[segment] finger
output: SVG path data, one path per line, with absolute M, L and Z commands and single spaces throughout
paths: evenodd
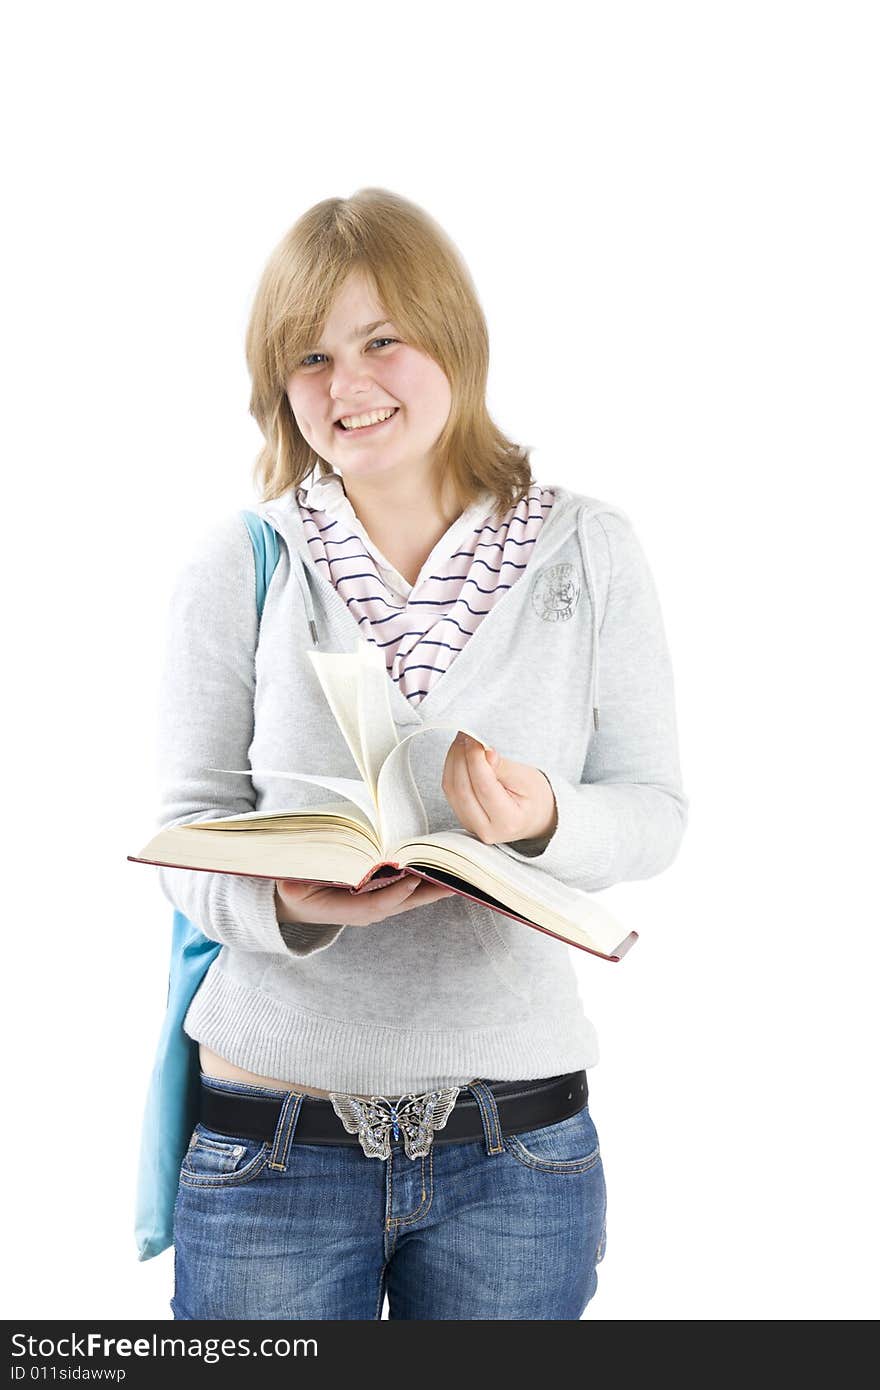
M 507 830 L 511 807 L 507 791 L 487 761 L 483 745 L 467 737 L 464 744 L 464 767 L 467 780 L 462 782 L 459 794 L 470 818 L 468 825 L 484 842 L 493 843 L 507 838 Z
M 510 798 L 504 786 L 500 783 L 494 770 L 487 761 L 483 745 L 469 739 L 466 748 L 466 763 L 473 794 L 489 823 L 496 829 L 502 829 L 510 810 Z
M 421 880 L 411 875 L 403 879 L 397 880 L 380 891 L 363 894 L 352 894 L 348 888 L 325 888 L 317 892 L 313 900 L 316 911 L 320 911 L 324 920 L 350 926 L 368 925 L 380 920 L 413 894 Z
M 417 876 L 413 876 L 408 880 L 406 892 L 392 899 L 390 893 L 383 893 L 380 901 L 375 899 L 375 895 L 370 895 L 374 900 L 370 903 L 365 903 L 366 916 L 364 920 L 368 923 L 379 922 L 390 916 L 398 915 L 413 908 L 435 900 L 452 892 L 443 885 L 436 885 L 422 880 Z
M 462 824 L 476 834 L 482 837 L 490 833 L 489 821 L 483 808 L 477 799 L 470 775 L 468 761 L 464 743 L 457 740 L 453 747 L 450 769 L 450 778 L 453 806 Z
M 282 897 L 293 903 L 300 903 L 313 898 L 326 890 L 322 885 L 308 880 L 290 879 L 277 880 L 277 888 Z
M 382 892 L 391 887 L 407 881 L 413 876 L 407 873 L 390 878 L 371 881 L 362 886 L 359 892 L 364 894 L 369 893 Z
M 449 795 L 456 793 L 456 783 L 461 774 L 463 758 L 463 736 L 460 732 L 449 746 L 446 754 L 441 782 L 444 791 Z
M 417 891 L 403 903 L 393 909 L 388 915 L 402 915 L 414 909 L 450 896 L 455 896 L 454 890 L 444 885 L 427 882 L 422 882 Z
M 381 888 L 364 894 L 355 895 L 355 900 L 363 901 L 368 907 L 371 901 L 385 905 L 395 900 L 403 900 L 408 896 L 418 887 L 422 880 L 416 875 L 407 874 L 403 877 L 385 885 Z

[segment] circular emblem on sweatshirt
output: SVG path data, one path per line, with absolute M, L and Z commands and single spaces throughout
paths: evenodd
M 540 571 L 533 582 L 531 594 L 532 604 L 539 617 L 546 622 L 566 621 L 571 617 L 577 605 L 581 592 L 580 580 L 575 567 L 572 563 L 567 562 L 545 567 Z

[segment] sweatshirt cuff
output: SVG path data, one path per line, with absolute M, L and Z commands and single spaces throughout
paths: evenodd
M 320 924 L 278 923 L 279 930 L 290 953 L 299 956 L 307 956 L 325 949 L 334 943 L 344 929 L 343 925 L 337 926 Z
M 216 896 L 213 913 L 217 937 L 225 944 L 234 949 L 266 951 L 282 955 L 288 954 L 288 949 L 280 930 L 275 911 L 275 880 L 239 875 L 223 875 L 223 891 Z
M 278 923 L 275 901 L 275 880 L 241 876 L 229 876 L 225 901 L 217 908 L 217 923 L 222 940 L 231 946 L 251 950 L 256 949 L 282 955 L 306 956 L 330 947 L 344 929 L 344 925 Z
M 558 775 L 542 770 L 553 791 L 557 810 L 557 826 L 549 841 L 522 840 L 498 846 L 512 858 L 541 869 L 564 882 L 568 880 L 583 880 L 585 872 L 599 880 L 606 878 L 612 864 L 616 840 L 616 818 L 610 817 L 602 789 L 587 783 L 575 785 Z

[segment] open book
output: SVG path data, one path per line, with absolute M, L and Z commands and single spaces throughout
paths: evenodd
M 378 647 L 361 641 L 355 653 L 308 652 L 327 700 L 361 775 L 360 779 L 324 777 L 266 769 L 211 769 L 240 775 L 282 778 L 325 787 L 334 800 L 304 809 L 253 812 L 164 828 L 137 854 L 126 857 L 134 862 L 275 879 L 290 878 L 363 892 L 410 873 L 447 886 L 514 919 L 607 960 L 618 961 L 638 938 L 635 931 L 627 933 L 593 894 L 568 886 L 539 868 L 517 861 L 462 828 L 430 833 L 428 818 L 408 761 L 412 739 L 432 730 L 458 730 L 462 725 L 427 722 L 400 738 L 391 712 L 387 669 Z M 462 729 L 479 742 L 493 747 L 474 730 Z

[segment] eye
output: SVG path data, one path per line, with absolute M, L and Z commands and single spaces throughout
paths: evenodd
M 310 353 L 300 362 L 300 366 L 307 367 L 315 364 L 309 359 L 325 356 L 321 353 Z M 377 343 L 382 344 L 390 344 L 399 341 L 393 338 L 378 338 L 371 340 L 370 347 Z

